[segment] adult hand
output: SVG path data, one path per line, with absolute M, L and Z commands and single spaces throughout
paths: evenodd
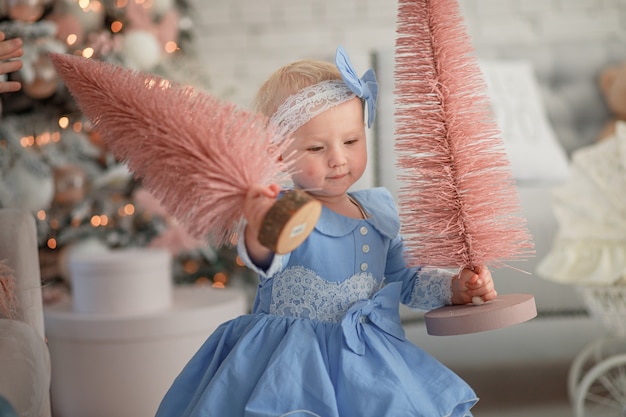
M 23 57 L 23 44 L 21 38 L 6 39 L 4 33 L 0 31 L 0 75 L 10 73 L 18 70 L 22 68 L 22 61 L 17 58 Z M 0 93 L 13 92 L 21 90 L 21 83 L 17 81 L 0 81 Z

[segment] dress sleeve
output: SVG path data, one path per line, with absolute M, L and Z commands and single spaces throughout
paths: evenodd
M 429 310 L 452 304 L 452 287 L 451 282 L 455 273 L 449 270 L 436 268 L 422 268 L 417 271 L 410 298 L 406 303 L 409 307 Z
M 245 234 L 241 233 L 238 240 L 237 249 L 238 254 L 244 264 L 250 269 L 258 274 L 262 280 L 270 278 L 282 270 L 289 260 L 290 254 L 278 255 L 280 254 L 274 254 L 273 258 L 269 266 L 265 271 L 253 263 L 248 254 L 245 242 Z
M 387 259 L 385 277 L 387 282 L 402 281 L 402 303 L 412 308 L 429 310 L 451 304 L 452 295 L 451 280 L 456 273 L 447 269 L 427 268 L 410 268 L 406 263 L 404 256 L 404 248 L 401 236 L 399 235 L 391 241 Z

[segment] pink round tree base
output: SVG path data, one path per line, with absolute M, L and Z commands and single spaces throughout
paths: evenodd
M 480 305 L 471 304 L 447 306 L 430 311 L 424 315 L 428 334 L 440 336 L 468 334 L 497 329 L 521 323 L 536 317 L 537 313 L 534 296 L 528 294 L 509 294 L 497 296 L 495 299 Z

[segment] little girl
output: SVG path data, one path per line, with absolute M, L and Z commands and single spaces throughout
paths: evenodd
M 350 187 L 363 175 L 367 160 L 364 110 L 370 127 L 374 119 L 377 84 L 372 69 L 361 79 L 356 76 L 343 49 L 338 48 L 336 65 L 312 60 L 297 61 L 276 71 L 258 92 L 256 108 L 295 139 L 285 155 L 295 158 L 293 186 L 307 191 L 323 204 L 322 214 L 311 235 L 293 252 L 279 256 L 260 244 L 257 237 L 263 217 L 280 192 L 278 186 L 251 186 L 244 209 L 247 225 L 238 244 L 239 254 L 247 266 L 259 273 L 260 281 L 252 313 L 222 324 L 198 351 L 174 382 L 158 410 L 157 417 L 319 416 L 324 417 L 349 417 L 468 416 L 477 399 L 472 389 L 449 369 L 406 339 L 399 318 L 399 303 L 424 310 L 451 304 L 467 304 L 476 296 L 488 301 L 496 297 L 491 274 L 485 266 L 463 271 L 457 276 L 446 270 L 407 267 L 404 259 L 399 217 L 390 193 L 382 188 L 349 192 Z

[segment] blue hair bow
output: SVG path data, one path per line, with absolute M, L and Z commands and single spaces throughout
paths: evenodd
M 336 53 L 335 63 L 341 74 L 343 80 L 352 92 L 362 99 L 366 101 L 367 105 L 368 119 L 368 127 L 370 129 L 375 119 L 377 95 L 378 93 L 378 85 L 373 68 L 368 69 L 360 79 L 354 69 L 344 48 L 339 46 Z

